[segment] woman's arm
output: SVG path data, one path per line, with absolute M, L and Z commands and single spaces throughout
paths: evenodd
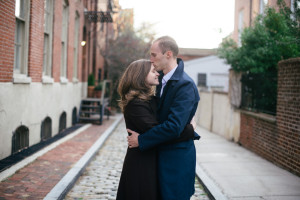
M 131 125 L 133 125 L 138 133 L 141 134 L 152 128 L 158 124 L 155 113 L 153 112 L 149 103 L 144 101 L 134 99 L 129 103 L 125 109 L 125 113 L 124 114 L 126 118 L 126 120 L 130 122 Z

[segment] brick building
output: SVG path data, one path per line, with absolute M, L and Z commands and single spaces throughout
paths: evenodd
M 106 47 L 106 41 L 109 36 L 108 28 L 113 27 L 112 23 L 91 22 L 87 19 L 86 11 L 102 11 L 101 16 L 114 18 L 116 14 L 109 15 L 118 8 L 118 0 L 17 0 L 13 1 L 0 1 L 0 121 L 0 160 L 27 147 L 38 143 L 60 133 L 64 129 L 75 123 L 81 100 L 87 93 L 87 75 L 93 73 L 96 78 L 103 78 L 105 71 L 105 62 L 102 54 Z M 85 46 L 82 41 L 86 42 Z
M 239 143 L 246 148 L 256 153 L 270 161 L 282 167 L 299 176 L 300 174 L 300 163 L 299 159 L 300 155 L 300 143 L 299 139 L 300 121 L 299 113 L 300 91 L 299 84 L 300 70 L 300 62 L 299 58 L 293 58 L 279 62 L 278 67 L 277 95 L 276 114 L 272 115 L 263 113 L 240 110 L 240 130 Z M 233 36 L 234 40 L 240 44 L 240 33 L 242 29 L 251 25 L 257 15 L 262 13 L 266 5 L 277 8 L 276 7 L 277 0 L 236 0 L 235 9 L 235 26 Z M 294 0 L 285 0 L 286 5 L 294 9 L 290 6 L 294 4 Z
M 186 61 L 190 60 L 204 57 L 209 56 L 216 55 L 216 49 L 204 49 L 186 48 L 179 48 L 179 50 L 178 57 L 185 61 Z
M 266 6 L 268 6 L 275 7 L 277 4 L 277 0 L 235 0 L 235 18 L 234 16 L 235 21 L 234 24 L 233 39 L 240 45 L 240 35 L 243 29 L 243 28 L 248 27 L 252 24 L 255 18 L 258 14 L 262 14 Z M 295 0 L 284 0 L 287 6 L 291 7 L 291 6 Z

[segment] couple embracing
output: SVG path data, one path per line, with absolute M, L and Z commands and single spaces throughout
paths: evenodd
M 125 71 L 120 81 L 118 89 L 121 99 L 119 104 L 123 112 L 128 133 L 128 147 L 124 162 L 117 195 L 117 200 L 187 200 L 194 194 L 196 155 L 194 140 L 201 138 L 194 130 L 196 125 L 193 119 L 200 99 L 197 88 L 194 82 L 184 71 L 184 64 L 182 60 L 177 57 L 179 51 L 175 40 L 168 36 L 164 36 L 155 40 L 152 45 L 150 51 L 151 60 L 137 60 L 130 64 Z

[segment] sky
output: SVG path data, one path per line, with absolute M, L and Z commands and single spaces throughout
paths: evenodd
M 234 28 L 234 0 L 119 0 L 122 9 L 129 8 L 134 8 L 134 27 L 139 27 L 142 22 L 155 23 L 153 30 L 157 33 L 156 37 L 167 35 L 171 36 L 176 40 L 179 47 L 186 48 L 200 48 L 204 49 L 217 48 L 222 41 L 222 39 L 232 33 Z

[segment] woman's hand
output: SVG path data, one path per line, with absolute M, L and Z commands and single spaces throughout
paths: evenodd
M 134 148 L 139 146 L 138 139 L 139 134 L 136 132 L 129 129 L 127 129 L 128 133 L 132 134 L 128 136 L 127 135 L 127 139 L 129 148 Z
M 197 125 L 195 120 L 195 116 L 194 116 L 191 121 L 190 124 L 192 124 L 192 125 L 195 131 Z

